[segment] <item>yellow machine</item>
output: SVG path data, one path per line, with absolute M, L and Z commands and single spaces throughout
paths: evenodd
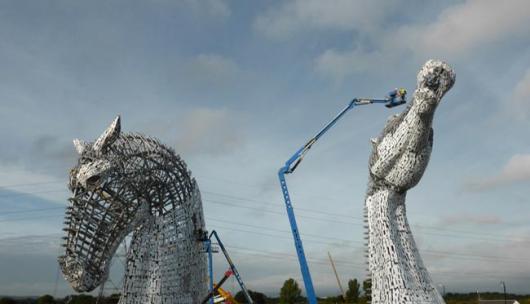
M 241 304 L 235 300 L 231 294 L 231 293 L 219 287 L 217 290 L 218 295 L 215 297 L 214 298 L 214 303 L 234 304 Z

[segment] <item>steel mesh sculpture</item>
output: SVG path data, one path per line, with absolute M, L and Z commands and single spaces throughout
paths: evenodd
M 205 234 L 203 210 L 199 189 L 183 161 L 169 148 L 161 144 L 157 140 L 134 134 L 120 134 L 120 117 L 117 117 L 106 131 L 92 145 L 75 139 L 74 144 L 80 156 L 77 166 L 71 169 L 69 187 L 73 193 L 65 217 L 65 254 L 58 259 L 65 278 L 77 292 L 91 291 L 104 282 L 108 276 L 110 260 L 125 237 L 132 232 L 131 246 L 128 252 L 124 283 L 120 303 L 137 304 L 198 303 L 207 292 L 207 264 L 202 241 Z
M 421 69 L 417 78 L 417 87 L 410 104 L 404 112 L 390 118 L 380 136 L 372 140 L 373 148 L 369 163 L 370 179 L 365 203 L 365 207 L 368 230 L 368 253 L 369 269 L 372 281 L 372 303 L 378 304 L 397 303 L 412 303 L 416 304 L 435 303 L 445 303 L 435 288 L 428 272 L 424 266 L 413 237 L 406 216 L 405 201 L 407 190 L 417 185 L 426 169 L 432 149 L 433 139 L 432 122 L 436 108 L 444 95 L 454 84 L 455 74 L 451 68 L 443 62 L 430 60 Z

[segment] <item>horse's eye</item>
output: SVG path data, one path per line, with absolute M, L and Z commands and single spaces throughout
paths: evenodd
M 87 185 L 97 185 L 99 183 L 100 177 L 99 175 L 94 175 L 90 177 L 86 180 Z

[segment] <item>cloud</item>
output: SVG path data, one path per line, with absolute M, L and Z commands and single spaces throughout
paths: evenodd
M 48 179 L 59 176 L 63 177 L 68 171 L 68 167 L 74 165 L 77 159 L 77 155 L 70 140 L 67 138 L 55 135 L 44 134 L 26 138 L 25 142 L 8 147 L 0 152 L 0 169 L 17 169 L 23 171 L 28 174 L 33 174 L 37 178 L 42 179 L 37 175 L 48 175 Z M 0 177 L 0 180 L 15 180 L 18 174 L 15 173 L 14 178 L 6 177 Z
M 65 163 L 69 165 L 74 164 L 78 156 L 73 147 L 73 144 L 68 140 L 63 140 L 54 135 L 43 135 L 38 137 L 33 141 L 30 149 L 30 153 L 32 160 L 41 161 L 44 159 L 47 161 L 54 161 L 62 163 Z
M 425 26 L 421 25 L 405 26 L 398 31 L 397 39 L 408 41 L 413 48 L 417 48 L 424 53 L 461 54 L 475 50 L 480 47 L 504 41 L 513 38 L 521 38 L 530 36 L 528 29 L 530 25 L 530 16 L 528 12 L 530 8 L 530 2 L 523 0 L 500 1 L 492 0 L 468 0 L 463 3 L 452 6 L 441 12 L 436 21 Z
M 199 82 L 204 86 L 213 85 L 221 85 L 225 84 L 241 75 L 241 70 L 235 62 L 229 58 L 216 54 L 199 54 L 191 59 L 186 68 L 186 73 L 188 77 Z
M 278 39 L 282 39 L 290 37 L 300 32 L 316 30 L 356 30 L 371 31 L 375 29 L 386 14 L 391 11 L 391 7 L 395 7 L 398 1 L 364 1 L 358 0 L 354 1 L 346 0 L 321 1 L 317 0 L 295 0 L 293 1 L 285 2 L 279 7 L 274 7 L 256 18 L 254 25 L 256 30 L 271 38 Z
M 518 182 L 526 181 L 530 181 L 530 154 L 516 154 L 506 164 L 499 173 L 491 177 L 477 179 L 473 181 L 468 181 L 464 187 L 467 191 L 483 191 Z
M 327 50 L 315 60 L 315 70 L 322 75 L 326 77 L 341 81 L 347 76 L 359 72 L 361 72 L 373 69 L 374 66 L 382 64 L 384 62 L 390 62 L 391 60 L 390 56 L 387 56 L 379 51 L 367 52 L 359 48 L 349 51 L 339 51 L 332 49 Z
M 178 151 L 185 154 L 200 153 L 215 155 L 230 152 L 240 147 L 245 142 L 237 124 L 239 114 L 223 109 L 200 108 L 191 111 L 181 123 L 179 129 L 181 133 L 177 140 L 176 147 Z
M 522 235 L 521 241 L 469 242 L 458 244 L 451 242 L 445 242 L 439 252 L 432 252 L 420 249 L 421 254 L 425 257 L 426 264 L 435 281 L 444 282 L 448 290 L 459 292 L 468 292 L 477 288 L 490 291 L 492 284 L 498 284 L 494 278 L 501 276 L 510 280 L 512 292 L 525 293 L 530 279 L 528 272 L 527 253 L 530 248 L 527 236 L 529 232 L 525 231 Z
M 194 13 L 208 15 L 216 17 L 221 17 L 225 18 L 231 16 L 231 9 L 225 1 L 221 0 L 206 0 L 200 1 L 190 0 L 186 0 L 182 2 L 182 3 L 189 7 Z M 176 3 L 171 1 L 170 1 L 167 3 Z
M 372 70 L 379 70 L 378 67 L 387 66 L 392 62 L 401 62 L 405 58 L 411 58 L 411 54 L 418 59 L 437 57 L 454 60 L 461 58 L 466 58 L 475 51 L 481 53 L 505 46 L 507 42 L 530 37 L 530 16 L 527 12 L 530 8 L 530 2 L 523 0 L 514 0 L 507 2 L 491 0 L 469 0 L 446 8 L 433 18 L 429 19 L 435 21 L 426 23 L 418 20 L 417 16 L 409 17 L 407 23 L 397 26 L 390 25 L 378 27 L 374 26 L 370 32 L 370 26 L 343 27 L 352 31 L 355 28 L 365 30 L 367 44 L 371 48 L 364 50 L 354 43 L 350 49 L 341 51 L 331 48 L 323 52 L 315 61 L 315 70 L 325 76 L 340 79 L 346 76 L 361 72 L 368 72 Z M 396 13 L 397 6 L 388 6 L 387 15 Z M 318 23 L 318 17 L 314 16 L 312 23 Z
M 5 237 L 0 239 L 4 245 L 0 250 L 0 254 L 21 254 L 38 252 L 39 254 L 46 255 L 54 256 L 57 254 L 59 246 L 60 246 L 62 233 L 58 232 L 52 234 L 28 235 L 13 237 Z
M 530 69 L 528 69 L 520 81 L 516 85 L 512 95 L 513 97 L 509 99 L 509 109 L 511 110 L 511 114 L 517 119 L 524 120 L 530 117 Z

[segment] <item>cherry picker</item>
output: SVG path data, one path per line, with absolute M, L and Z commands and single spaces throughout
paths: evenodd
M 305 289 L 309 304 L 317 304 L 317 301 L 311 277 L 297 225 L 295 216 L 285 177 L 286 174 L 292 174 L 300 164 L 306 154 L 317 141 L 321 137 L 330 129 L 350 110 L 357 106 L 373 104 L 383 104 L 388 108 L 392 108 L 406 103 L 406 91 L 403 87 L 391 91 L 386 98 L 381 99 L 365 98 L 355 98 L 341 111 L 320 131 L 303 146 L 296 151 L 285 163 L 279 170 L 278 175 L 287 213 L 289 220 L 296 250 L 304 282 Z

